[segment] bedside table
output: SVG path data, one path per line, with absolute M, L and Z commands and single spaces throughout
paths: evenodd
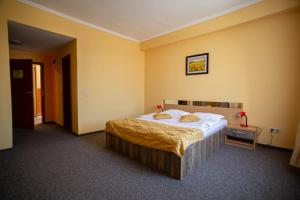
M 259 133 L 259 129 L 258 127 L 249 125 L 248 127 L 242 127 L 239 125 L 228 124 L 227 129 L 225 137 L 225 144 L 233 145 L 238 147 L 242 147 L 255 150 L 256 144 L 257 137 Z

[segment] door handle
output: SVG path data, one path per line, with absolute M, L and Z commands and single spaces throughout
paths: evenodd
M 27 94 L 32 94 L 32 92 L 24 92 Z

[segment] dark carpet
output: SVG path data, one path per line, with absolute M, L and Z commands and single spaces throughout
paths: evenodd
M 293 168 L 288 165 L 291 152 L 263 147 L 258 147 L 256 151 L 252 151 L 229 146 L 225 146 L 211 157 L 189 176 L 182 181 L 176 180 L 152 171 L 141 164 L 117 153 L 105 148 L 105 133 L 97 133 L 78 137 L 54 125 L 41 125 L 35 131 L 23 130 L 14 130 L 14 149 L 0 151 L 0 199 L 73 199 L 152 199 L 244 199 L 300 199 L 300 174 L 299 169 Z

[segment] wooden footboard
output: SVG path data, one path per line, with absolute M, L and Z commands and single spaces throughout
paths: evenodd
M 186 149 L 183 157 L 181 158 L 174 154 L 170 152 L 153 149 L 145 147 L 125 141 L 111 133 L 106 133 L 106 146 L 130 157 L 134 159 L 139 161 L 148 166 L 152 169 L 160 172 L 180 180 L 190 173 L 198 166 L 217 150 L 224 144 L 225 130 L 224 128 L 216 133 L 208 137 L 203 140 L 198 142 L 191 145 Z

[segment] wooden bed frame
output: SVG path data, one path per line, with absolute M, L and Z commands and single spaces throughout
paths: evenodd
M 128 142 L 118 137 L 111 133 L 106 132 L 106 146 L 128 156 L 129 157 L 139 161 L 148 166 L 152 169 L 170 176 L 175 178 L 181 180 L 187 175 L 189 174 L 202 163 L 211 155 L 219 149 L 224 143 L 226 128 L 225 128 L 208 137 L 189 146 L 185 151 L 183 157 L 179 157 L 173 153 L 165 151 L 150 148 Z M 208 112 L 213 113 L 220 114 L 224 115 L 228 122 L 232 124 L 236 124 L 240 123 L 240 118 L 238 118 L 238 114 L 242 109 L 242 104 L 238 107 L 229 107 L 231 108 L 204 106 L 194 106 L 190 102 L 188 105 L 168 104 L 164 104 L 164 109 L 178 109 L 190 112 Z

